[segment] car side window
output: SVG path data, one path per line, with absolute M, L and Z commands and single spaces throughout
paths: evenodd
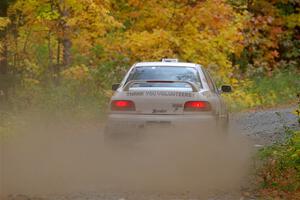
M 214 82 L 209 73 L 209 72 L 204 69 L 203 70 L 204 74 L 207 81 L 209 87 L 211 91 L 217 93 L 218 91 Z

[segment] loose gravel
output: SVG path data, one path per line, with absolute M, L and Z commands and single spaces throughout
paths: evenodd
M 282 141 L 286 135 L 284 134 L 287 129 L 295 130 L 300 128 L 298 123 L 297 118 L 293 113 L 296 108 L 296 106 L 285 108 L 276 108 L 265 110 L 252 111 L 248 112 L 240 113 L 233 115 L 231 119 L 231 123 L 240 130 L 242 134 L 245 134 L 257 142 L 257 146 L 269 145 L 275 142 Z

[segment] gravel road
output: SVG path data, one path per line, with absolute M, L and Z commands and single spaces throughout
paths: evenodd
M 299 125 L 297 121 L 297 117 L 292 113 L 296 108 L 296 106 L 291 106 L 286 108 L 275 108 L 264 110 L 253 111 L 241 113 L 236 114 L 231 117 L 231 123 L 238 127 L 242 134 L 245 134 L 256 141 L 260 145 L 268 145 L 283 139 L 285 135 L 285 128 L 294 129 L 299 129 Z
M 229 190 L 222 190 L 212 191 L 204 195 L 193 193 L 187 190 L 183 191 L 161 192 L 136 192 L 128 191 L 125 189 L 121 189 L 117 192 L 108 189 L 94 192 L 70 193 L 66 194 L 58 195 L 9 195 L 8 200 L 203 200 L 251 200 L 255 200 L 255 197 L 250 195 L 249 191 L 251 189 L 248 183 L 239 185 L 239 189 Z M 251 141 L 252 148 L 255 149 L 262 146 L 268 145 L 276 141 L 282 140 L 285 136 L 284 131 L 284 127 L 288 127 L 292 129 L 299 129 L 296 118 L 291 112 L 295 107 L 291 106 L 287 108 L 278 108 L 239 113 L 231 115 L 231 123 L 234 128 L 234 131 Z M 246 177 L 245 182 L 249 181 Z M 120 169 L 122 171 L 122 165 Z

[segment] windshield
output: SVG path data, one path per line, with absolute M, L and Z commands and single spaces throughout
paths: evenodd
M 193 83 L 200 87 L 201 87 L 201 83 L 200 78 L 198 72 L 195 68 L 189 67 L 177 67 L 167 66 L 169 67 L 163 66 L 165 67 L 157 66 L 140 66 L 142 67 L 137 67 L 132 70 L 126 82 L 134 80 L 149 80 L 172 81 L 188 81 Z M 137 84 L 133 84 L 132 87 L 190 87 L 188 84 L 184 83 L 142 83 Z

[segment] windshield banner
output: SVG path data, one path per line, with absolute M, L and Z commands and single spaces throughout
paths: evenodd
M 195 96 L 195 94 L 191 92 L 172 91 L 130 91 L 125 94 L 128 96 L 165 96 L 182 97 L 191 97 L 191 98 Z

